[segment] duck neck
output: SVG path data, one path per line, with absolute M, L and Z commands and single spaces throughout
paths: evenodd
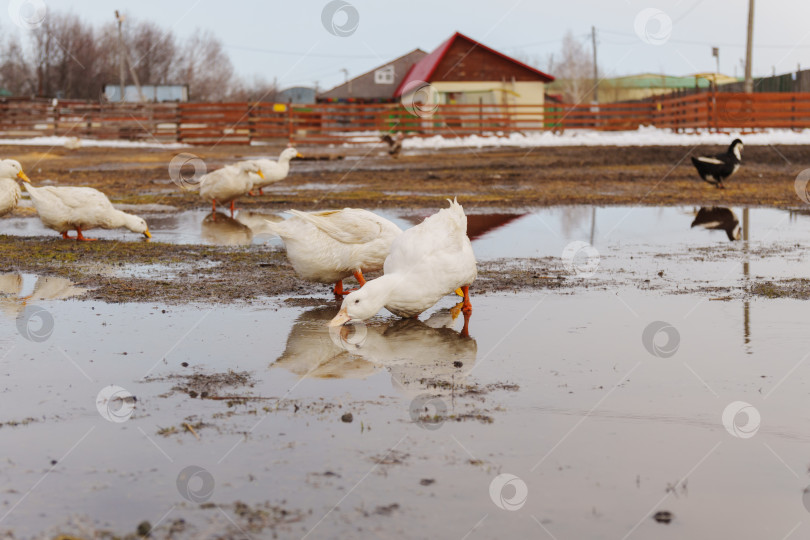
M 391 297 L 395 290 L 400 286 L 401 278 L 395 274 L 388 274 L 366 282 L 361 289 L 370 293 L 369 298 L 373 298 L 374 303 L 376 308 L 375 313 L 388 304 Z
M 139 222 L 138 218 L 119 210 L 113 210 L 111 213 L 111 220 L 116 227 L 124 227 L 134 232 L 139 232 L 137 230 Z

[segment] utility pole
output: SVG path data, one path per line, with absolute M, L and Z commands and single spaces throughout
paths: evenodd
M 598 103 L 598 88 L 599 80 L 598 76 L 597 57 L 597 52 L 596 35 L 595 26 L 592 26 L 592 37 L 593 59 L 593 76 L 594 82 L 593 99 L 594 103 Z
M 746 59 L 745 64 L 745 71 L 744 92 L 749 93 L 753 93 L 752 62 L 753 36 L 754 16 L 754 0 L 749 0 L 748 22 L 747 29 Z
M 115 12 L 115 17 L 117 22 L 118 30 L 119 60 L 119 74 L 120 96 L 120 102 L 124 103 L 125 83 L 125 79 L 126 75 L 125 64 L 124 47 L 122 27 L 123 20 L 123 16 L 120 15 L 118 9 Z

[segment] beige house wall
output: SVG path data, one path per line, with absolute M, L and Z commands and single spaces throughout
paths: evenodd
M 515 127 L 522 130 L 543 129 L 543 109 L 545 86 L 544 82 L 524 81 L 509 82 L 491 81 L 438 81 L 430 84 L 430 104 L 449 104 L 449 93 L 464 93 L 463 99 L 457 102 L 461 104 L 478 104 L 480 100 L 485 109 L 487 105 L 535 105 L 538 107 L 522 107 L 511 117 L 516 123 Z M 426 97 L 423 93 L 419 95 L 420 99 Z

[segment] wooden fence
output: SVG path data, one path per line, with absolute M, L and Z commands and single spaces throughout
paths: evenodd
M 601 130 L 634 130 L 644 125 L 681 131 L 698 130 L 754 130 L 768 128 L 810 129 L 810 93 L 703 93 L 683 96 L 654 98 L 638 102 L 600 105 L 547 103 L 543 105 L 442 105 L 431 108 L 398 104 L 320 104 L 306 105 L 262 103 L 105 104 L 64 100 L 53 102 L 49 100 L 0 99 L 0 138 L 47 136 L 71 136 L 104 139 L 139 140 L 207 145 L 218 144 L 245 144 L 283 140 L 301 144 L 337 144 L 376 141 L 381 133 L 402 132 L 410 136 L 435 136 L 452 137 L 580 129 Z

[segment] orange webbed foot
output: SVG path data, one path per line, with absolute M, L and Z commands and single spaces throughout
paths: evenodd
M 88 238 L 83 236 L 81 229 L 77 228 L 76 230 L 77 234 L 76 241 L 95 241 L 98 239 L 94 238 Z

